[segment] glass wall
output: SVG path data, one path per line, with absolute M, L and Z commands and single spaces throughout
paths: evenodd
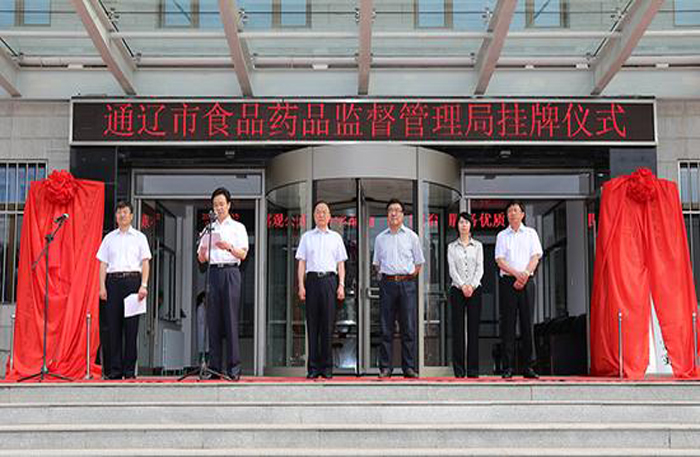
M 424 275 L 425 280 L 424 295 L 424 336 L 425 366 L 445 366 L 450 364 L 451 356 L 451 341 L 448 299 L 448 292 L 451 283 L 447 263 L 446 253 L 449 242 L 456 238 L 454 228 L 459 210 L 460 196 L 458 191 L 425 181 L 422 185 L 423 199 L 423 218 L 426 261 Z
M 275 367 L 305 367 L 305 315 L 297 294 L 298 287 L 295 256 L 301 235 L 310 225 L 306 219 L 307 197 L 307 186 L 305 181 L 284 186 L 269 192 L 267 196 L 267 322 L 266 368 Z

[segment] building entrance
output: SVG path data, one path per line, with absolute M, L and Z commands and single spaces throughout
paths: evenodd
M 306 359 L 305 308 L 297 297 L 295 254 L 302 232 L 313 228 L 312 209 L 314 200 L 325 200 L 330 204 L 332 215 L 331 228 L 342 235 L 349 257 L 346 263 L 346 300 L 338 305 L 332 345 L 335 373 L 350 375 L 377 374 L 381 333 L 379 299 L 379 278 L 372 266 L 375 237 L 387 227 L 387 202 L 396 197 L 404 203 L 404 224 L 421 236 L 426 263 L 420 276 L 418 292 L 418 317 L 419 369 L 424 376 L 447 374 L 449 369 L 447 306 L 448 276 L 444 251 L 452 234 L 448 228 L 450 217 L 455 218 L 460 205 L 458 162 L 450 156 L 416 147 L 378 146 L 334 146 L 308 149 L 285 154 L 274 159 L 268 169 L 268 182 L 272 190 L 267 195 L 268 224 L 267 301 L 267 347 L 266 374 L 303 375 Z M 400 335 L 397 327 L 394 338 L 394 366 L 400 366 Z
M 134 199 L 136 215 L 135 226 L 147 236 L 152 253 L 147 312 L 141 319 L 139 329 L 139 370 L 141 374 L 176 374 L 188 367 L 196 366 L 208 350 L 205 310 L 202 304 L 206 278 L 206 266 L 197 262 L 196 251 L 199 235 L 207 224 L 211 203 L 209 197 L 214 188 L 220 185 L 228 188 L 234 197 L 231 203 L 231 217 L 244 224 L 248 232 L 249 246 L 248 256 L 240 267 L 242 283 L 239 323 L 239 338 L 243 375 L 255 374 L 256 305 L 258 301 L 259 229 L 260 199 L 254 195 L 254 191 L 262 192 L 262 174 L 210 174 L 206 176 L 181 173 L 163 173 L 156 171 L 134 172 Z M 192 183 L 188 189 L 183 184 Z

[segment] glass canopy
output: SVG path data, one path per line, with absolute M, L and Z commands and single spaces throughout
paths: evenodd
M 372 69 L 392 68 L 409 69 L 461 68 L 470 71 L 479 67 L 479 59 L 495 59 L 495 68 L 587 68 L 596 64 L 612 40 L 627 40 L 629 35 L 636 37 L 631 55 L 626 56 L 625 65 L 700 65 L 700 0 L 666 0 L 658 10 L 639 12 L 652 3 L 633 0 L 369 0 L 371 16 L 361 14 L 365 0 L 227 0 L 222 14 L 218 0 L 2 0 L 0 11 L 0 45 L 20 70 L 25 67 L 104 67 L 113 52 L 135 69 L 156 67 L 177 69 L 230 67 L 239 53 L 249 72 L 268 69 L 358 69 L 367 64 Z M 635 28 L 636 34 L 625 34 L 627 28 Z M 370 31 L 363 39 L 361 29 Z M 86 14 L 76 5 L 85 5 Z M 640 16 L 626 21 L 632 14 Z

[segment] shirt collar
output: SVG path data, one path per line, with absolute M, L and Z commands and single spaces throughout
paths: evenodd
M 127 231 L 126 232 L 122 232 L 120 228 L 117 228 L 117 233 L 120 235 L 124 234 L 125 235 L 132 235 L 136 234 L 136 231 L 134 227 L 130 225 Z
M 326 234 L 330 233 L 330 227 L 327 227 L 325 231 L 320 229 L 321 228 L 315 227 L 314 230 L 315 233 Z
M 520 227 L 516 233 L 515 229 L 514 231 L 510 225 L 509 225 L 507 229 L 508 233 L 513 233 L 513 234 L 517 233 L 521 233 L 526 226 L 524 223 L 521 223 Z
M 475 241 L 473 236 L 471 236 L 468 243 L 467 242 L 467 246 L 475 246 Z M 461 240 L 461 238 L 457 238 L 457 240 L 458 244 L 463 245 L 464 245 Z
M 401 224 L 398 229 L 396 233 L 405 232 L 406 230 L 406 228 L 404 224 Z M 386 232 L 386 233 L 391 234 L 392 234 L 391 228 L 387 227 Z
M 222 225 L 227 225 L 233 222 L 233 220 L 229 214 L 224 220 L 223 222 L 220 222 L 217 218 L 216 222 L 217 224 Z

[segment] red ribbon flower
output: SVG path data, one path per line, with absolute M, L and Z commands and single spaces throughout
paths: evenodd
M 46 186 L 47 198 L 51 203 L 58 204 L 67 204 L 74 198 L 77 187 L 76 180 L 71 173 L 66 170 L 57 170 L 52 172 L 46 180 Z
M 655 183 L 657 178 L 653 174 L 648 168 L 641 168 L 629 175 L 629 185 L 627 189 L 627 196 L 632 199 L 640 203 L 644 203 L 652 200 L 656 198 L 656 188 Z

